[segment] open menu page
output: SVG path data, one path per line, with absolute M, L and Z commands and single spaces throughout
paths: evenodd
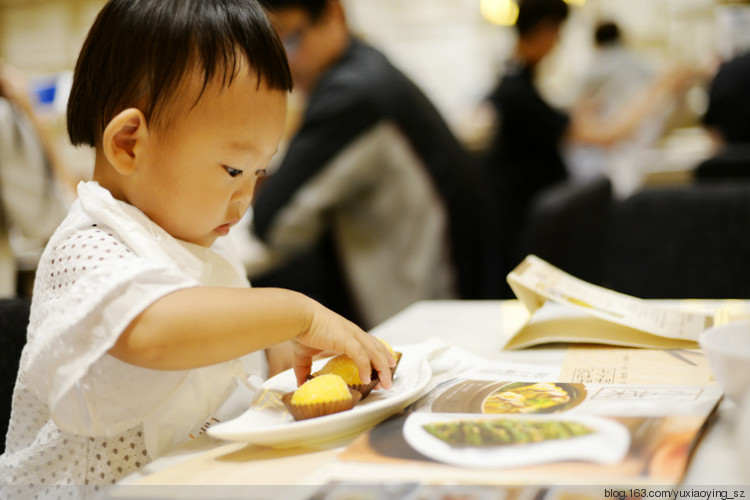
M 508 275 L 507 280 L 519 300 L 524 304 L 530 315 L 530 322 L 518 331 L 513 333 L 506 348 L 520 348 L 546 342 L 579 342 L 648 347 L 673 348 L 696 348 L 699 334 L 714 324 L 714 314 L 708 314 L 704 311 L 693 311 L 666 305 L 660 302 L 648 301 L 594 285 L 570 275 L 534 255 L 530 255 Z M 565 308 L 550 307 L 550 302 Z
M 404 412 L 387 420 L 353 442 L 338 457 L 342 464 L 366 462 L 379 465 L 380 469 L 368 468 L 368 479 L 380 480 L 379 473 L 400 480 L 420 479 L 425 482 L 450 480 L 471 484 L 555 484 L 559 482 L 578 484 L 676 485 L 680 483 L 695 445 L 709 417 L 721 398 L 721 390 L 709 381 L 706 373 L 691 361 L 664 355 L 663 363 L 683 373 L 682 384 L 656 383 L 636 375 L 649 372 L 641 363 L 633 364 L 630 359 L 646 352 L 623 349 L 587 351 L 584 357 L 595 365 L 601 354 L 603 363 L 622 357 L 618 364 L 626 368 L 617 381 L 579 377 L 572 371 L 537 365 L 513 365 L 484 359 L 452 347 L 431 363 L 456 367 L 437 375 L 424 396 Z M 360 479 L 352 472 L 359 469 L 343 467 L 331 479 Z

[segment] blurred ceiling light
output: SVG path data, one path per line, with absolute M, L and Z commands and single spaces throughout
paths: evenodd
M 518 14 L 518 7 L 517 0 L 480 0 L 480 8 L 482 16 L 488 21 L 494 24 L 504 26 L 510 26 L 515 24 Z M 563 0 L 568 4 L 574 6 L 583 6 L 587 0 Z
M 488 21 L 494 24 L 504 26 L 510 26 L 514 24 L 518 15 L 518 6 L 515 0 L 480 0 L 480 8 L 482 16 Z

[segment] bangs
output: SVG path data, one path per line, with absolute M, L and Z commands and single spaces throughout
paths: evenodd
M 100 13 L 85 42 L 76 67 L 68 110 L 68 130 L 72 144 L 88 144 L 93 146 L 111 118 L 127 107 L 139 107 L 149 121 L 168 108 L 190 72 L 203 71 L 203 86 L 198 99 L 209 83 L 215 79 L 223 86 L 230 85 L 246 63 L 257 78 L 257 85 L 265 84 L 271 90 L 292 91 L 292 79 L 284 49 L 260 5 L 254 0 L 111 0 Z

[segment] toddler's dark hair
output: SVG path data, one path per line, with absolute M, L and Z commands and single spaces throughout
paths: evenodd
M 73 144 L 95 146 L 108 122 L 119 112 L 129 107 L 138 107 L 149 122 L 158 118 L 173 98 L 184 77 L 193 69 L 203 70 L 203 90 L 213 77 L 220 77 L 224 86 L 231 84 L 244 60 L 257 75 L 259 86 L 263 83 L 272 90 L 288 91 L 292 90 L 292 79 L 284 49 L 263 10 L 257 0 L 110 0 L 99 13 L 84 43 L 76 65 L 67 111 L 68 134 Z

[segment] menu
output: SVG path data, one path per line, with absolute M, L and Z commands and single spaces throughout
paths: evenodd
M 723 311 L 708 313 L 704 311 L 685 309 L 684 305 L 677 307 L 656 301 L 648 301 L 591 284 L 568 274 L 534 255 L 530 255 L 508 275 L 507 280 L 513 291 L 529 312 L 529 321 L 518 330 L 509 332 L 505 349 L 517 349 L 550 342 L 568 342 L 595 343 L 636 347 L 673 348 L 697 348 L 698 336 L 706 329 L 727 319 Z
M 581 358 L 571 347 L 571 361 L 555 369 L 535 365 L 509 364 L 481 358 L 454 346 L 441 355 L 439 365 L 456 367 L 436 376 L 423 397 L 403 412 L 388 419 L 355 440 L 338 457 L 340 462 L 368 463 L 382 466 L 384 475 L 418 477 L 422 484 L 438 483 L 449 477 L 461 483 L 523 485 L 578 484 L 678 485 L 684 475 L 692 451 L 723 393 L 710 379 L 710 372 L 701 369 L 702 360 L 664 355 L 663 364 L 685 374 L 682 384 L 649 383 L 637 374 L 642 369 L 630 359 L 633 350 L 617 348 L 589 351 L 584 356 L 594 367 L 601 352 L 601 361 L 625 369 L 613 378 L 600 373 L 584 375 L 570 366 L 577 365 Z

